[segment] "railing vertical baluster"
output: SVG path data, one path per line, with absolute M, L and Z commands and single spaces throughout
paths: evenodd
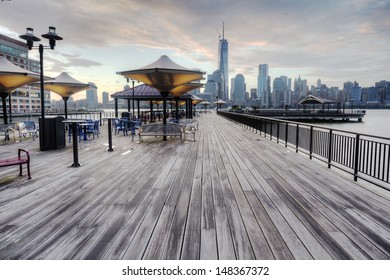
M 310 129 L 310 133 L 309 148 L 309 158 L 312 159 L 313 145 L 313 126 L 311 126 Z
M 354 168 L 354 181 L 357 181 L 358 175 L 359 158 L 360 138 L 360 134 L 358 134 L 356 135 L 355 152 L 355 156 L 354 161 L 355 159 Z
M 390 171 L 390 145 L 388 145 L 388 149 L 387 160 L 388 158 L 387 165 L 387 177 L 386 181 L 389 182 L 389 178 L 390 174 L 389 175 Z
M 377 167 L 376 163 L 377 163 L 378 150 L 377 146 L 377 142 L 375 142 L 375 147 L 374 162 L 370 164 L 373 165 L 374 169 L 373 174 L 374 178 L 376 175 L 376 168 L 377 170 L 376 166 Z
M 277 122 L 277 143 L 279 143 L 279 134 L 280 126 L 280 122 Z
M 299 147 L 299 143 L 298 145 L 299 141 L 299 124 L 297 124 L 296 129 L 296 153 L 298 153 Z
M 288 124 L 286 121 L 286 125 L 285 138 L 285 146 L 287 149 L 288 143 Z
M 332 128 L 329 132 L 329 141 L 328 145 L 329 143 L 328 150 L 328 168 L 331 168 L 332 153 L 333 141 L 333 131 Z
M 386 156 L 385 158 L 386 152 L 386 146 L 388 145 L 383 144 L 383 156 L 382 171 L 382 175 L 381 180 L 384 181 L 385 174 L 384 170 L 385 172 L 386 162 Z

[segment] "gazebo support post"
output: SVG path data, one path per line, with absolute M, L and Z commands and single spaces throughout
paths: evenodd
M 154 122 L 153 119 L 153 102 L 154 101 L 150 100 L 150 122 L 153 123 Z
M 178 120 L 179 118 L 179 97 L 174 97 L 175 101 L 176 110 L 175 115 L 175 119 Z
M 118 118 L 118 98 L 116 98 L 114 99 L 115 103 L 115 118 Z
M 142 118 L 141 117 L 140 108 L 140 100 L 137 100 L 137 109 L 138 119 Z
M 62 98 L 64 102 L 65 116 L 65 120 L 67 120 L 67 102 L 69 98 L 70 97 L 64 97 Z
M 193 102 L 191 98 L 189 101 L 189 118 L 192 119 L 193 119 Z
M 169 92 L 162 92 L 160 93 L 163 98 L 163 125 L 166 126 L 167 122 L 166 118 L 167 118 L 166 112 L 167 110 L 167 98 L 169 94 Z M 167 136 L 164 135 L 163 137 L 163 141 L 167 141 Z
M 4 124 L 8 124 L 7 110 L 6 105 L 6 99 L 8 95 L 8 93 L 1 93 L 2 104 L 3 108 Z
M 10 92 L 8 97 L 9 103 L 9 122 L 12 123 L 12 109 L 11 100 L 11 96 L 12 96 Z

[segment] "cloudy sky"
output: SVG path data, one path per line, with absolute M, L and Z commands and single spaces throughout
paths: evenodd
M 126 80 L 115 72 L 135 69 L 154 62 L 162 55 L 167 55 L 175 62 L 189 68 L 196 68 L 210 74 L 217 68 L 218 40 L 222 30 L 222 22 L 225 22 L 225 37 L 229 43 L 229 76 L 233 77 L 240 73 L 244 75 L 248 89 L 257 87 L 258 64 L 269 64 L 271 80 L 284 74 L 293 80 L 299 76 L 308 80 L 308 85 L 315 85 L 319 78 L 328 86 L 342 86 L 344 81 L 357 81 L 363 86 L 372 86 L 377 81 L 390 79 L 390 0 L 196 0 L 12 0 L 0 2 L 0 33 L 16 39 L 25 32 L 25 27 L 32 27 L 37 36 L 48 32 L 48 26 L 56 26 L 58 34 L 65 39 L 58 42 L 55 51 L 45 50 L 45 74 L 54 77 L 64 71 L 83 82 L 94 82 L 98 87 L 99 96 L 102 91 L 113 93 L 122 89 Z M 76 98 L 85 98 L 85 93 L 78 93 Z M 38 57 L 37 51 L 32 51 L 29 56 Z

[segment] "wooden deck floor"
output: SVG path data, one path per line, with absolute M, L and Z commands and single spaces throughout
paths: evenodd
M 32 157 L 32 180 L 18 176 L 18 167 L 0 168 L 0 259 L 378 259 L 390 259 L 390 193 L 354 180 L 346 174 L 341 174 L 307 158 L 214 114 L 208 114 L 198 118 L 200 126 L 196 142 L 183 143 L 176 137 L 164 142 L 159 138 L 145 137 L 143 143 L 132 142 L 130 136 L 114 135 L 115 152 L 107 152 L 107 126 L 102 127 L 102 135 L 97 139 L 80 144 L 79 157 L 82 168 L 70 168 L 73 158 L 71 143 L 64 149 L 41 152 L 36 141 L 0 145 L 0 157 L 14 156 L 18 147 L 28 147 Z

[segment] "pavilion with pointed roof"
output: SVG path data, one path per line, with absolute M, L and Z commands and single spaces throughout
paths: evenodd
M 114 99 L 115 105 L 115 116 L 118 117 L 118 100 L 121 99 L 127 100 L 128 108 L 130 112 L 130 104 L 133 99 L 137 102 L 138 113 L 138 119 L 140 116 L 140 101 L 149 102 L 150 106 L 150 112 L 153 116 L 153 105 L 158 101 L 163 101 L 163 97 L 161 95 L 159 90 L 151 86 L 145 84 L 141 84 L 132 88 L 128 88 L 122 91 L 116 92 L 110 96 Z M 185 93 L 179 97 L 179 100 L 185 102 L 186 114 L 186 118 L 192 118 L 192 111 L 193 99 L 191 94 Z M 168 102 L 172 104 L 175 102 L 175 98 L 173 95 L 169 94 L 167 98 Z

